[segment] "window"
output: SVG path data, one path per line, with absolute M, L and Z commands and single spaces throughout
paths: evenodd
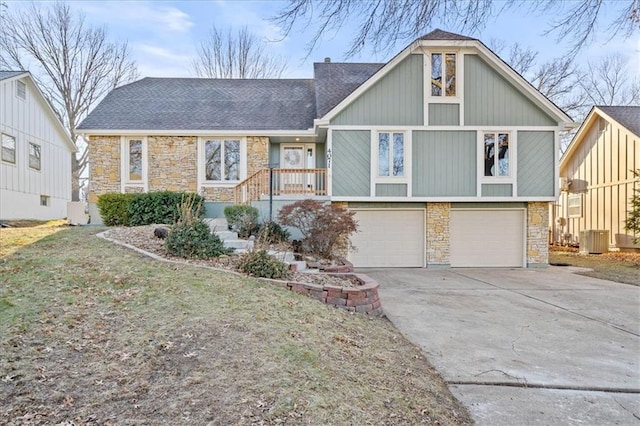
M 378 177 L 405 177 L 405 148 L 404 133 L 379 132 L 378 135 Z
M 484 132 L 484 177 L 511 177 L 509 155 L 509 142 L 510 138 L 508 133 L 490 133 Z
M 40 198 L 40 205 L 43 206 L 49 206 L 49 196 L 43 195 L 41 195 Z
M 1 159 L 6 162 L 14 164 L 16 163 L 16 142 L 15 137 L 7 135 L 3 133 L 1 136 Z
M 33 143 L 29 143 L 29 167 L 36 170 L 41 170 L 41 147 Z
M 143 148 L 143 144 L 141 139 L 128 140 L 128 181 L 142 181 L 142 164 L 143 154 L 142 152 Z
M 431 53 L 431 96 L 438 97 L 444 96 L 447 97 L 456 97 L 456 64 L 457 53 Z
M 204 141 L 204 151 L 205 181 L 240 181 L 241 156 L 240 149 L 240 140 L 236 139 L 213 139 Z
M 569 194 L 567 199 L 568 213 L 568 217 L 582 217 L 582 194 Z
M 21 99 L 26 99 L 26 85 L 24 82 L 20 81 L 16 81 L 16 96 Z

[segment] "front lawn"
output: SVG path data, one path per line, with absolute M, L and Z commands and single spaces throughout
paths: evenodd
M 577 249 L 565 247 L 551 247 L 549 254 L 549 260 L 550 264 L 568 265 L 593 269 L 593 271 L 580 272 L 580 274 L 592 277 L 636 285 L 640 285 L 640 253 L 611 252 L 602 254 L 580 254 Z
M 0 229 L 0 361 L 0 424 L 26 424 L 239 424 L 471 424 L 468 412 L 450 393 L 445 384 L 419 351 L 386 321 L 331 308 L 310 299 L 251 279 L 183 264 L 159 262 L 95 237 L 102 227 L 70 227 L 45 237 L 26 238 L 21 249 Z

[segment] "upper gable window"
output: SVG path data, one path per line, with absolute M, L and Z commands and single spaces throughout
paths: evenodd
M 26 85 L 24 82 L 20 81 L 16 81 L 16 96 L 21 99 L 26 99 Z
M 436 97 L 455 97 L 457 92 L 456 88 L 457 66 L 457 53 L 437 52 L 430 53 L 431 75 L 431 96 Z
M 16 163 L 16 141 L 15 137 L 2 133 L 1 136 L 1 159 L 6 162 L 14 164 Z
M 379 132 L 377 148 L 378 154 L 378 177 L 405 177 L 405 142 L 404 133 L 400 132 Z
M 484 177 L 511 177 L 511 170 L 509 157 L 510 139 L 510 133 L 492 132 L 484 132 L 483 138 L 484 142 Z

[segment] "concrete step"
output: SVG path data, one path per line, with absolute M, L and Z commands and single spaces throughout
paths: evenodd
M 293 261 L 291 262 L 285 262 L 288 264 L 297 272 L 306 272 L 306 262 L 304 261 Z
M 212 232 L 221 231 L 227 231 L 228 229 L 228 223 L 226 219 L 227 218 L 205 218 L 204 221 L 211 228 Z
M 224 230 L 226 231 L 214 231 L 215 234 L 222 240 L 239 240 L 237 232 L 230 231 Z
M 253 248 L 253 241 L 243 240 L 239 239 L 233 240 L 229 239 L 231 240 L 223 240 L 223 243 L 224 247 L 236 249 L 249 250 Z
M 282 262 L 289 263 L 296 262 L 295 257 L 293 253 L 291 252 L 279 252 L 272 250 L 271 250 L 267 253 L 278 260 Z

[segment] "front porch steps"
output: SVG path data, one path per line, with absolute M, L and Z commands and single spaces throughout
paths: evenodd
M 205 218 L 204 221 L 208 225 L 212 232 L 216 234 L 222 241 L 225 247 L 234 249 L 235 253 L 245 253 L 252 250 L 254 246 L 253 239 L 246 240 L 239 238 L 237 232 L 230 231 L 226 218 Z M 292 252 L 280 252 L 273 250 L 269 250 L 268 254 L 290 266 L 292 270 L 299 272 L 318 272 L 317 270 L 307 269 L 306 261 L 297 261 Z

